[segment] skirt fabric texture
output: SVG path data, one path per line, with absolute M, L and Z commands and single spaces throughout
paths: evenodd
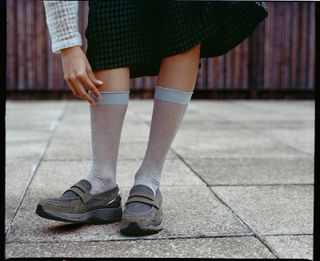
M 89 0 L 88 24 L 85 33 L 87 40 L 87 46 L 86 55 L 93 71 L 130 66 L 130 79 L 142 76 L 153 76 L 158 75 L 162 58 L 174 55 L 188 50 L 201 42 L 200 58 L 205 58 L 223 55 L 235 47 L 248 37 L 255 30 L 257 25 L 269 15 L 265 2 L 241 1 L 206 1 L 144 0 Z

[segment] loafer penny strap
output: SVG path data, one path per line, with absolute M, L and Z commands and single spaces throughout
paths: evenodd
M 131 202 L 140 202 L 148 204 L 153 206 L 157 208 L 158 209 L 160 208 L 159 204 L 154 199 L 149 197 L 146 195 L 138 193 L 135 193 L 130 195 L 126 203 L 127 204 Z
M 71 191 L 73 192 L 79 196 L 83 203 L 86 203 L 91 200 L 92 197 L 90 193 L 81 183 L 78 183 L 74 185 L 66 191 L 63 193 L 66 193 L 67 191 Z

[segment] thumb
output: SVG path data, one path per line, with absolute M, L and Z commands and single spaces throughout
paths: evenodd
M 96 84 L 99 84 L 100 85 L 104 83 L 100 80 L 96 78 L 91 69 L 88 70 L 88 75 L 91 81 L 92 81 Z

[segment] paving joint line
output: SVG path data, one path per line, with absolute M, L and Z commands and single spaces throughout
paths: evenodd
M 271 184 L 212 184 L 208 184 L 208 186 L 217 187 L 239 187 L 237 186 L 243 187 L 260 186 L 294 186 L 314 186 L 314 183 L 279 183 L 275 184 L 269 183 Z
M 223 200 L 211 189 L 210 188 L 208 184 L 192 167 L 185 161 L 181 155 L 174 150 L 173 151 L 190 170 L 197 176 L 206 184 L 208 188 L 215 197 L 237 217 L 240 221 L 242 223 L 253 233 L 253 236 L 257 238 L 276 258 L 280 258 L 279 257 L 275 252 L 275 251 L 268 246 L 259 236 L 241 217 Z
M 90 242 L 113 242 L 134 241 L 144 241 L 148 240 L 152 241 L 163 240 L 179 240 L 200 239 L 206 239 L 233 238 L 252 237 L 256 238 L 254 234 L 240 234 L 238 235 L 206 235 L 192 236 L 188 236 L 176 237 L 172 236 L 160 238 L 131 238 L 109 239 L 105 240 L 101 239 L 94 240 L 74 241 L 62 240 L 54 241 L 56 240 L 46 241 L 47 240 L 41 241 L 11 241 L 5 243 L 8 244 L 20 244 L 51 243 L 57 243 L 70 242 L 74 243 L 77 242 L 81 243 L 86 242 L 92 243 Z M 260 236 L 266 236 L 264 237 L 275 236 L 313 236 L 313 234 L 307 234 L 309 233 L 305 234 L 260 234 Z
M 217 196 L 215 192 L 211 189 L 209 188 L 208 184 L 205 179 L 198 174 L 183 158 L 183 157 L 172 148 L 169 149 L 187 166 L 198 178 L 203 181 L 211 192 L 212 193 L 216 196 L 218 200 L 228 208 L 232 213 L 236 215 L 241 222 L 247 226 L 247 227 L 262 244 L 276 257 L 279 258 L 277 254 L 274 253 L 273 249 L 272 249 L 261 240 L 251 228 L 248 224 L 247 224 L 239 217 L 237 213 L 234 212 L 232 208 L 227 205 L 221 198 Z M 150 127 L 150 124 L 147 123 L 139 114 L 135 113 L 144 123 Z M 227 119 L 227 121 L 231 122 L 233 121 L 231 121 Z M 220 118 L 221 120 L 221 117 L 217 117 L 218 119 Z M 239 124 L 237 125 L 241 126 L 243 125 Z
M 311 233 L 288 233 L 290 234 L 282 233 L 284 234 L 278 233 L 274 234 L 270 233 L 272 234 L 265 233 L 261 233 L 260 236 L 267 236 L 265 237 L 274 236 L 312 236 L 315 234 Z
M 157 238 L 144 238 L 138 240 L 165 240 L 169 239 L 173 240 L 180 239 L 190 239 L 209 238 L 213 238 L 236 237 L 248 237 L 253 236 L 257 238 L 277 257 L 269 248 L 268 246 L 264 244 L 256 233 L 251 229 L 249 225 L 248 225 L 219 197 L 210 189 L 211 192 L 227 207 L 253 232 L 253 235 L 236 235 L 214 236 L 209 236 L 189 237 L 185 237 Z M 29 187 L 31 182 L 35 175 L 39 166 L 42 161 L 49 161 L 47 160 L 43 160 L 43 156 L 44 156 L 51 142 L 55 132 L 64 115 L 65 110 L 68 104 L 65 104 L 62 115 L 60 115 L 59 119 L 53 132 L 48 141 L 46 146 L 45 151 L 39 161 L 29 181 L 24 194 L 15 213 L 15 214 L 10 223 L 8 230 L 9 231 L 12 223 L 19 209 Z M 264 234 L 259 235 L 262 236 L 287 236 L 294 235 L 298 236 L 309 235 L 314 235 L 312 234 Z M 311 155 L 313 154 L 303 152 L 296 149 L 288 145 L 281 142 L 281 144 L 286 146 L 297 151 L 306 154 Z M 252 129 L 244 124 L 239 124 L 239 125 L 252 132 L 257 133 Z M 180 159 L 190 168 L 190 167 L 179 154 L 172 149 L 172 150 L 178 157 Z M 192 172 L 197 176 L 208 186 L 207 182 L 200 176 L 191 168 Z M 37 241 L 35 242 L 25 242 L 28 243 L 52 243 L 52 241 L 45 241 L 41 242 Z M 147 124 L 145 120 L 139 116 L 136 112 L 132 112 L 137 115 L 148 127 L 151 124 Z M 98 240 L 96 241 L 92 240 L 90 241 L 77 241 L 80 242 L 100 242 L 100 241 L 104 242 L 106 240 Z M 312 184 L 282 184 L 285 185 L 314 185 Z M 265 137 L 275 141 L 279 141 L 277 139 L 273 139 L 263 133 Z M 110 241 L 127 241 L 131 239 L 116 240 L 107 240 Z M 9 242 L 12 243 L 21 243 L 19 242 Z M 231 120 L 227 119 L 227 121 L 232 122 Z M 249 186 L 253 186 L 250 183 Z M 214 184 L 209 186 L 215 186 Z M 135 160 L 134 158 L 130 160 Z M 75 160 L 78 161 L 80 160 Z
M 42 161 L 47 150 L 51 143 L 53 137 L 56 131 L 64 116 L 68 103 L 65 103 L 61 113 L 57 120 L 54 122 L 56 122 L 55 127 L 52 131 L 52 132 L 46 143 L 45 149 L 44 150 L 40 158 L 37 163 L 33 166 L 32 173 L 31 177 L 30 177 L 24 192 L 19 201 L 19 203 L 11 220 L 6 231 L 5 232 L 5 236 L 7 236 L 10 231 L 11 227 L 12 224 L 19 210 L 24 199 L 32 181 Z
M 168 240 L 178 240 L 199 239 L 207 239 L 214 238 L 212 239 L 221 238 L 233 238 L 250 237 L 254 237 L 254 235 L 252 234 L 242 234 L 237 235 L 215 235 L 217 236 L 212 235 L 186 236 L 176 237 L 172 236 L 160 238 L 138 238 L 138 237 L 114 239 L 103 240 L 103 239 L 78 241 L 65 241 L 67 240 L 61 241 L 62 240 L 54 241 L 55 240 L 47 241 L 17 241 L 7 242 L 7 244 L 23 244 L 42 243 L 53 243 L 74 242 L 81 242 L 79 243 L 86 242 L 113 242 L 134 241 L 145 241 L 150 240 L 155 241 L 159 240 L 163 241 Z
M 223 200 L 211 189 L 210 189 L 215 197 L 217 197 L 221 202 L 223 204 L 228 208 L 229 208 L 232 213 L 247 227 L 262 244 L 277 258 L 279 258 L 278 254 L 265 242 L 263 240 L 249 225 L 243 219 Z
M 276 258 L 280 258 L 279 257 L 272 248 L 263 241 L 263 240 L 239 215 L 211 189 L 209 187 L 208 183 L 183 159 L 183 157 L 172 148 L 170 148 L 173 152 L 189 169 L 205 183 L 211 192 L 211 193 L 215 195 L 217 199 L 229 209 L 254 235 Z M 236 123 L 231 120 L 230 119 L 219 116 L 213 113 L 208 113 L 214 116 L 218 119 L 224 120 L 230 123 L 233 123 L 253 133 L 262 135 L 266 138 L 270 139 L 270 140 L 278 142 L 284 146 L 294 151 L 310 156 L 312 156 L 312 154 L 308 153 L 298 150 L 297 149 L 274 138 L 267 135 L 263 132 L 256 131 L 244 124 L 237 122 Z M 146 125 L 150 126 L 151 123 L 149 124 L 137 113 L 133 111 Z

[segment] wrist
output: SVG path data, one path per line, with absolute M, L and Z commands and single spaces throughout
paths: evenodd
M 81 48 L 78 44 L 77 46 L 65 47 L 67 48 L 60 49 L 60 53 L 63 55 L 68 53 L 72 51 L 73 50 L 75 50 L 79 48 L 81 49 Z

